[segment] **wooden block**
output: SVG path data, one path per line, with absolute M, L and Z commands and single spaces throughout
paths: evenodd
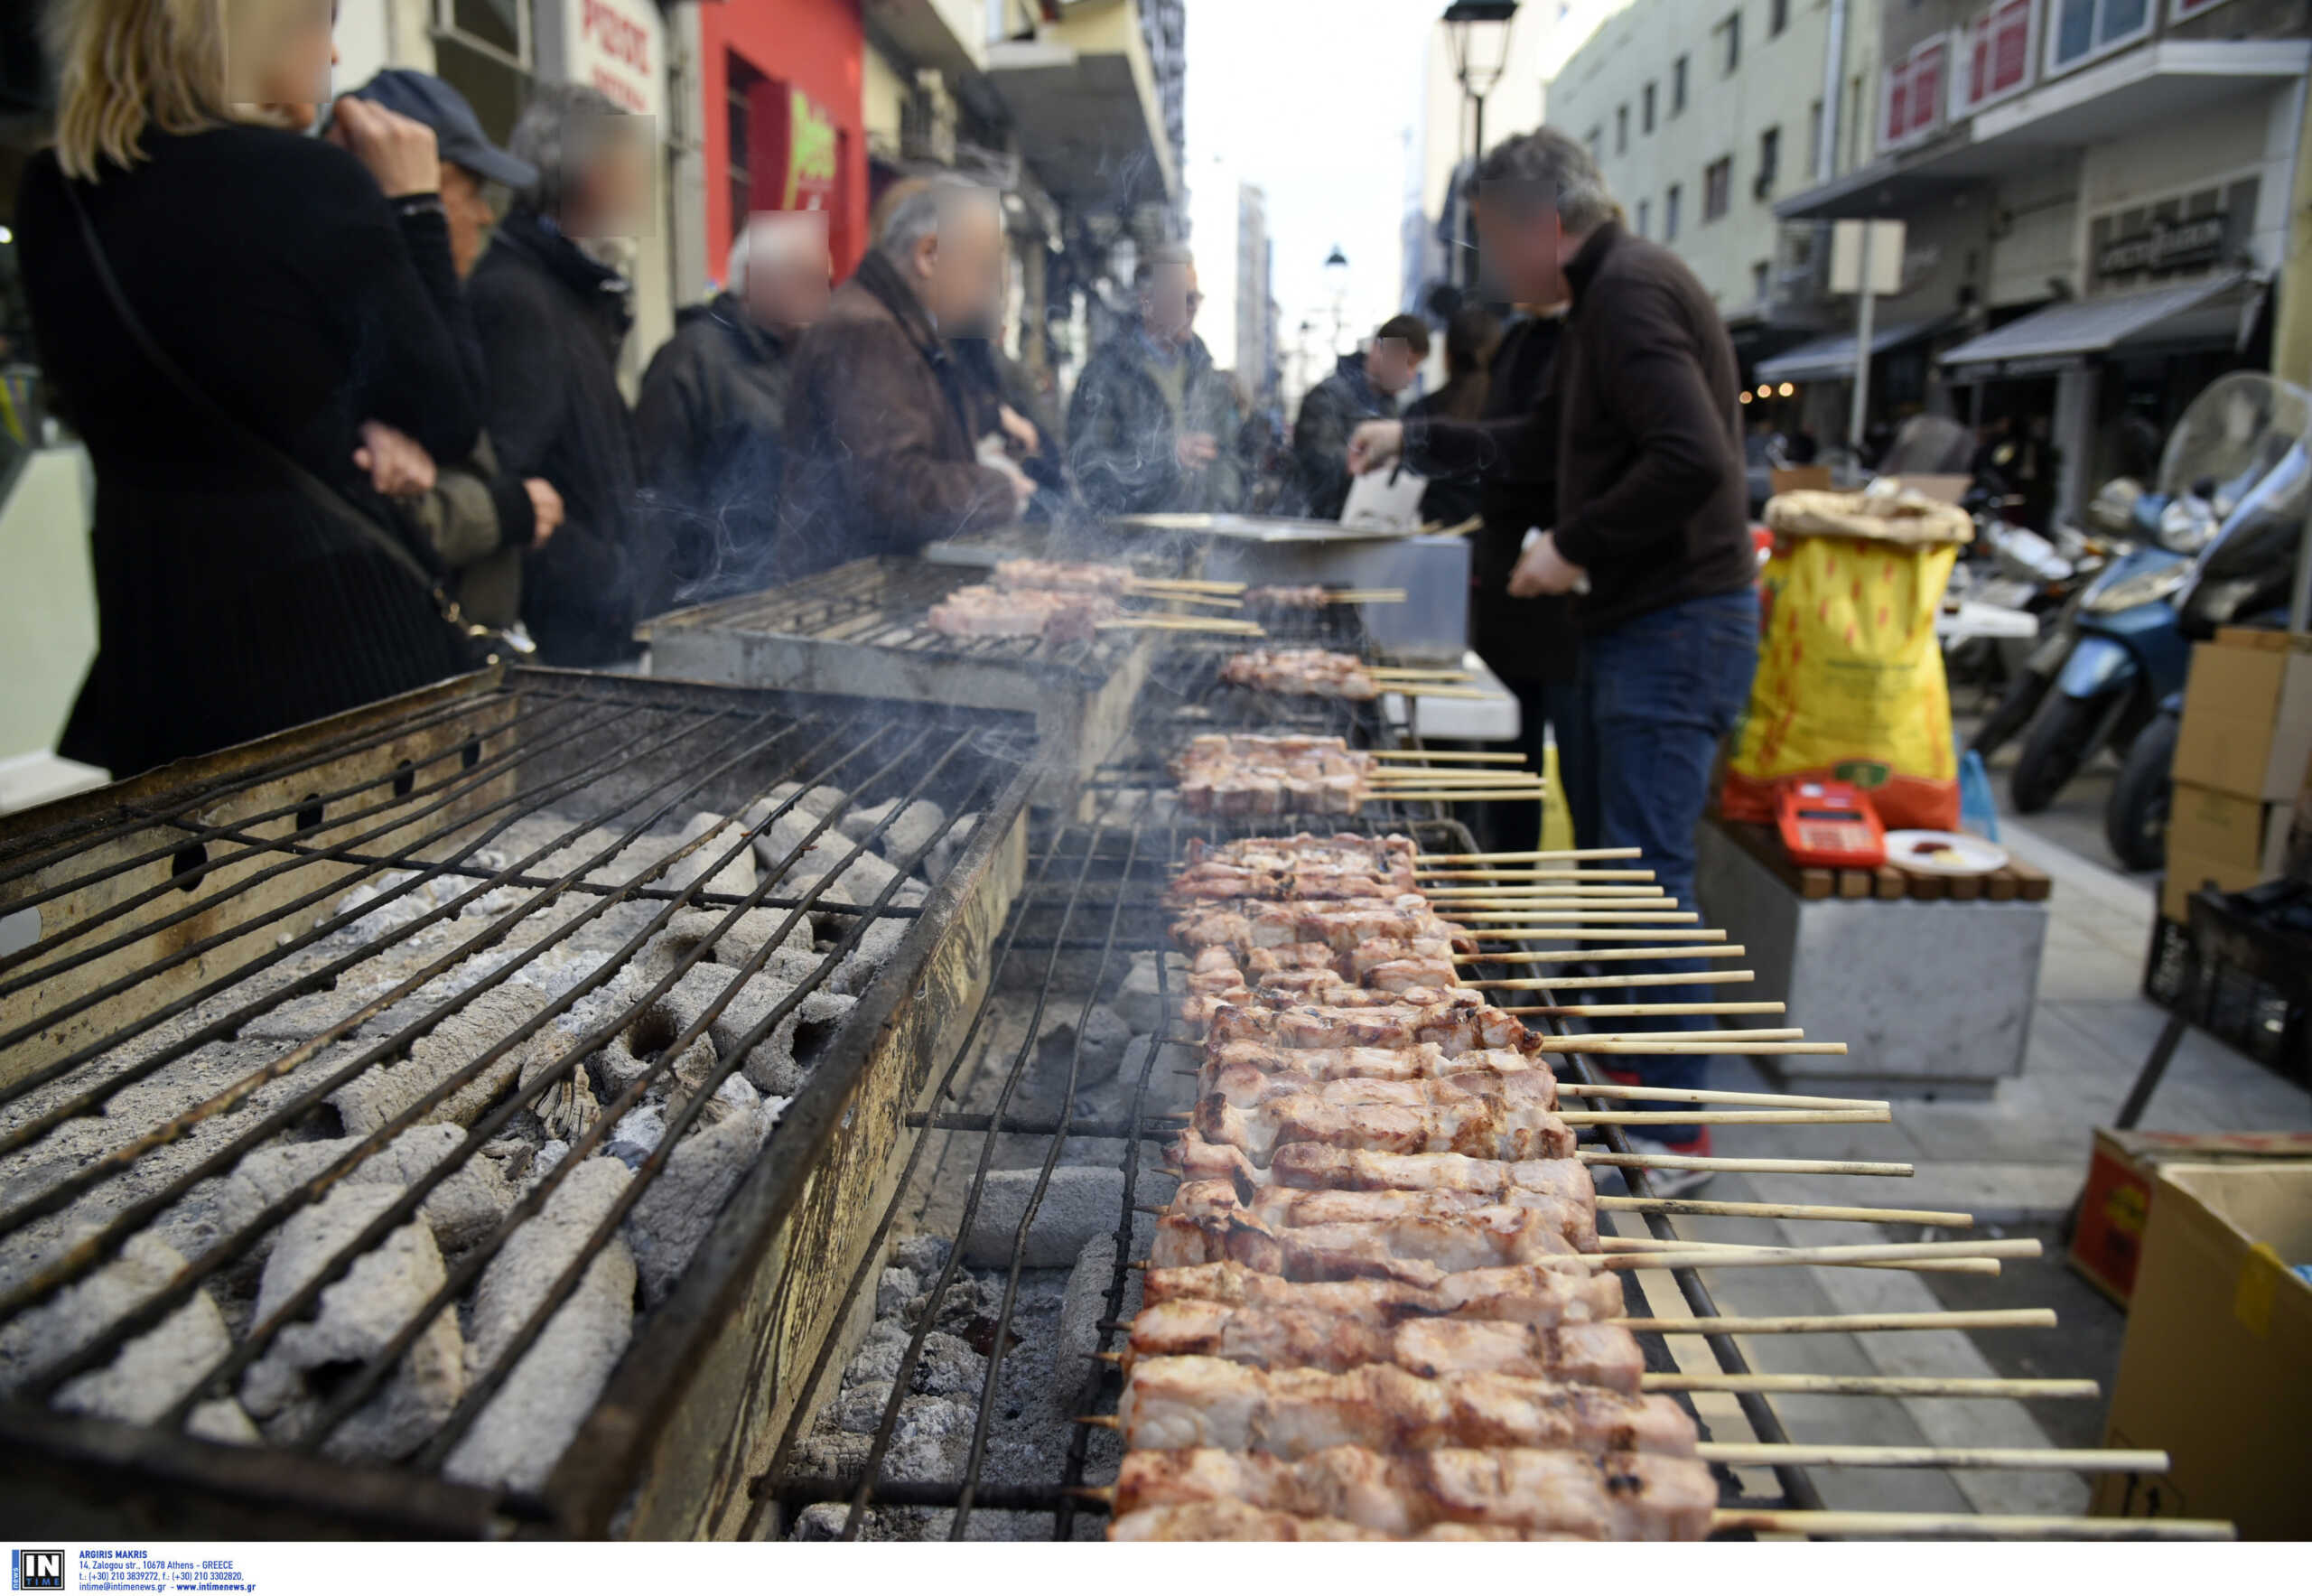
M 2050 895 L 2052 885 L 2051 878 L 2045 873 L 2019 861 L 2010 860 L 2008 868 L 2015 873 L 2018 882 L 2018 897 L 2025 901 L 2042 901 Z
M 1869 897 L 1876 884 L 1875 873 L 1860 869 L 1841 869 L 1838 875 L 1838 896 L 1842 900 L 1861 900 Z
M 1799 872 L 1799 889 L 1802 898 L 1808 901 L 1826 900 L 1832 896 L 1835 886 L 1835 873 L 1826 868 L 1819 867 L 1806 867 Z
M 1905 872 L 1891 864 L 1881 864 L 1875 873 L 1875 896 L 1880 901 L 1898 901 L 1907 894 L 1907 879 Z
M 1949 878 L 1925 873 L 1906 872 L 1909 897 L 1916 901 L 1941 901 L 1948 895 Z
M 1983 878 L 1983 895 L 1988 901 L 2003 902 L 2012 901 L 2017 897 L 2021 884 L 2019 879 L 2015 875 L 2011 865 L 2004 865 Z
M 1949 898 L 1954 901 L 1973 901 L 1983 896 L 1984 878 L 1979 875 L 1965 875 L 1948 878 Z

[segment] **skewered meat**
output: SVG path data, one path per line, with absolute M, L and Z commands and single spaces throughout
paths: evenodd
M 983 583 L 959 588 L 928 611 L 926 624 L 934 631 L 958 638 L 1039 638 L 1057 643 L 1088 641 L 1095 635 L 1098 622 L 1115 618 L 1119 609 L 1114 599 L 1090 593 L 1004 589 Z
M 1133 583 L 1133 574 L 1126 567 L 1099 564 L 1063 562 L 1026 558 L 999 560 L 993 572 L 996 585 L 1006 590 L 1035 590 L 1115 595 L 1124 593 Z
M 1319 1092 L 1273 1097 L 1250 1108 L 1238 1108 L 1219 1094 L 1207 1095 L 1194 1106 L 1191 1124 L 1207 1141 L 1241 1147 L 1256 1164 L 1266 1165 L 1282 1145 L 1305 1142 L 1392 1153 L 1459 1153 L 1476 1157 L 1508 1160 L 1570 1158 L 1577 1146 L 1574 1132 L 1552 1112 L 1526 1101 L 1477 1097 L 1438 1080 L 1373 1084 L 1377 1088 L 1395 1087 L 1426 1100 L 1407 1102 L 1338 1101 Z
M 1414 892 L 1388 897 L 1329 900 L 1241 900 L 1231 902 L 1200 902 L 1184 911 L 1170 927 L 1173 939 L 1190 948 L 1226 945 L 1242 953 L 1294 944 L 1322 943 L 1339 955 L 1380 940 L 1415 945 L 1390 951 L 1389 957 L 1401 958 L 1441 951 L 1474 953 L 1478 946 L 1468 929 L 1435 914 L 1425 899 Z M 1418 946 L 1424 943 L 1442 944 L 1441 947 Z
M 1235 656 L 1223 664 L 1219 676 L 1223 682 L 1273 693 L 1319 696 L 1368 702 L 1379 696 L 1378 684 L 1355 656 L 1332 651 L 1307 649 L 1254 649 Z
M 1356 1317 L 1302 1309 L 1263 1309 L 1185 1298 L 1142 1310 L 1132 1324 L 1125 1367 L 1151 1357 L 1203 1356 L 1267 1368 L 1310 1367 L 1338 1373 L 1367 1364 L 1387 1364 L 1429 1377 L 1478 1372 L 1543 1377 L 1597 1386 L 1627 1395 L 1637 1394 L 1645 1359 L 1633 1334 L 1617 1325 L 1600 1323 L 1543 1328 L 1481 1319 L 1412 1319 L 1391 1325 Z
M 1291 1282 L 1231 1261 L 1183 1267 L 1150 1269 L 1143 1274 L 1143 1302 L 1149 1306 L 1187 1300 L 1271 1310 L 1317 1312 L 1386 1324 L 1423 1318 L 1484 1320 L 1543 1327 L 1596 1322 L 1620 1317 L 1625 1304 L 1620 1280 L 1611 1274 L 1551 1265 L 1499 1266 L 1450 1274 L 1431 1288 L 1381 1278 L 1328 1282 Z
M 1387 1365 L 1368 1365 L 1340 1374 L 1305 1369 L 1262 1371 L 1217 1358 L 1185 1357 L 1142 1358 L 1133 1371 L 1119 1405 L 1120 1426 L 1128 1450 L 1204 1447 L 1261 1451 L 1292 1460 L 1342 1444 L 1386 1451 L 1460 1447 L 1524 1447 L 1597 1453 L 1625 1451 L 1691 1458 L 1698 1442 L 1693 1422 L 1669 1396 L 1633 1396 L 1540 1377 L 1477 1373 L 1427 1379 Z
M 1234 1262 L 1296 1281 L 1385 1279 L 1432 1287 L 1452 1274 L 1507 1265 L 1560 1262 L 1559 1266 L 1586 1268 L 1593 1266 L 1561 1233 L 1550 1216 L 1501 1205 L 1443 1220 L 1409 1218 L 1369 1223 L 1300 1227 L 1269 1227 L 1242 1210 L 1198 1218 L 1169 1213 L 1157 1220 L 1150 1261 L 1159 1267 L 1180 1267 L 1203 1263 Z
M 1330 868 L 1381 874 L 1401 874 L 1409 884 L 1401 890 L 1412 891 L 1410 883 L 1417 855 L 1414 842 L 1400 834 L 1376 837 L 1343 832 L 1321 837 L 1304 832 L 1287 838 L 1246 838 L 1217 843 L 1192 837 L 1185 844 L 1183 863 L 1188 870 L 1209 863 L 1266 871 Z
M 1285 1049 L 1396 1048 L 1429 1043 L 1453 1056 L 1493 1048 L 1538 1053 L 1543 1040 L 1515 1017 L 1482 1004 L 1477 994 L 1459 988 L 1467 996 L 1435 994 L 1431 1002 L 1410 993 L 1385 1006 L 1304 1005 L 1282 1010 L 1234 1003 L 1220 1007 L 1210 1019 L 1208 1041 L 1214 1044 L 1250 1040 Z
M 1440 1523 L 1405 1536 L 1367 1529 L 1338 1518 L 1302 1517 L 1225 1501 L 1201 1501 L 1143 1508 L 1112 1519 L 1107 1537 L 1114 1542 L 1323 1542 L 1569 1540 L 1577 1537 L 1554 1534 L 1528 1534 L 1512 1526 Z
M 1594 1208 L 1552 1194 L 1513 1190 L 1496 1199 L 1478 1192 L 1307 1190 L 1270 1185 L 1242 1194 L 1230 1180 L 1185 1181 L 1175 1193 L 1171 1211 L 1191 1217 L 1217 1215 L 1241 1209 L 1270 1225 L 1290 1227 L 1366 1223 L 1406 1218 L 1448 1220 L 1497 1205 L 1530 1209 L 1544 1214 L 1576 1250 L 1594 1251 L 1597 1237 Z
M 1336 602 L 1331 590 L 1320 585 L 1308 584 L 1273 584 L 1253 588 L 1244 595 L 1246 604 L 1280 609 L 1320 609 Z
M 1174 764 L 1183 809 L 1189 813 L 1225 815 L 1353 814 L 1369 796 L 1368 784 L 1374 763 L 1369 754 L 1351 750 L 1338 738 L 1220 733 L 1196 736 Z
M 1123 1459 L 1113 1507 L 1120 1520 L 1191 1505 L 1229 1504 L 1232 1512 L 1207 1517 L 1206 1523 L 1243 1522 L 1243 1515 L 1282 1512 L 1403 1536 L 1445 1524 L 1514 1526 L 1593 1539 L 1643 1541 L 1699 1541 L 1708 1533 L 1718 1494 L 1708 1467 L 1698 1460 L 1617 1452 L 1597 1456 L 1562 1451 L 1448 1448 L 1389 1456 L 1362 1448 L 1328 1448 L 1292 1463 L 1264 1455 L 1206 1450 L 1133 1452 Z
M 1374 1047 L 1289 1050 L 1257 1041 L 1239 1040 L 1217 1044 L 1207 1051 L 1202 1082 L 1202 1091 L 1250 1089 L 1247 1073 L 1317 1081 L 1343 1079 L 1407 1080 L 1487 1072 L 1498 1075 L 1528 1074 L 1549 1077 L 1553 1084 L 1554 1073 L 1542 1058 L 1512 1050 L 1481 1050 L 1450 1057 L 1431 1043 L 1399 1049 Z
M 1215 1143 L 1190 1131 L 1175 1139 L 1168 1153 L 1183 1180 L 1229 1180 L 1245 1195 L 1269 1184 L 1303 1190 L 1456 1190 L 1508 1200 L 1507 1193 L 1520 1190 L 1552 1195 L 1595 1207 L 1595 1190 L 1586 1166 L 1573 1159 L 1507 1162 L 1471 1158 L 1454 1153 L 1399 1154 L 1299 1143 L 1279 1148 L 1264 1170 L 1255 1166 L 1239 1147 Z

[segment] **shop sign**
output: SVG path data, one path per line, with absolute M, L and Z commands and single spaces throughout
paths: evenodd
M 838 131 L 833 116 L 797 87 L 774 85 L 773 115 L 769 118 L 773 156 L 770 170 L 778 175 L 779 186 L 775 209 L 793 210 L 828 210 L 834 206 L 840 175 Z
M 565 72 L 569 80 L 596 89 L 620 107 L 633 114 L 657 116 L 663 112 L 664 25 L 652 0 L 565 0 L 564 12 L 567 55 Z
M 2095 257 L 2095 271 L 2102 278 L 2212 266 L 2221 259 L 2228 229 L 2227 214 L 2220 211 L 2183 220 L 2155 220 L 2148 229 L 2113 238 L 2102 246 Z

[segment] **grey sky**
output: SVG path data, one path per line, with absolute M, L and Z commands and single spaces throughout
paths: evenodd
M 1425 40 L 1444 0 L 1188 0 L 1186 42 L 1189 173 L 1208 175 L 1216 151 L 1232 160 L 1238 178 L 1263 188 L 1274 254 L 1274 290 L 1281 307 L 1280 341 L 1287 362 L 1302 318 L 1319 322 L 1312 342 L 1319 350 L 1331 336 L 1331 298 L 1321 264 L 1336 241 L 1349 259 L 1345 346 L 1395 310 L 1401 275 L 1400 226 L 1404 202 L 1410 132 L 1418 142 Z

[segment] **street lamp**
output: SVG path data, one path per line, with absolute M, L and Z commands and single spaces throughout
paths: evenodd
M 1473 162 L 1484 156 L 1484 100 L 1506 71 L 1509 27 L 1518 8 L 1517 0 L 1455 0 L 1442 14 L 1458 80 L 1473 109 Z M 1459 232 L 1463 247 L 1460 277 L 1465 284 L 1476 283 L 1477 248 L 1470 227 L 1469 195 L 1463 194 Z
M 1336 355 L 1340 354 L 1340 344 L 1345 326 L 1345 296 L 1348 270 L 1348 260 L 1340 246 L 1336 242 L 1325 261 L 1323 268 L 1332 303 L 1334 327 L 1331 352 Z

